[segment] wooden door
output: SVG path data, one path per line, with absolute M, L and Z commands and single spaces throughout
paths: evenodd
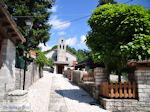
M 58 65 L 58 74 L 62 74 L 63 72 L 64 66 L 62 65 Z

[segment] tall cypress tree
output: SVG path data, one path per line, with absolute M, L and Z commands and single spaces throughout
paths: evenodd
M 53 2 L 54 3 L 55 0 L 51 0 L 52 2 L 51 4 L 49 0 L 14 0 L 16 1 L 10 0 L 4 0 L 4 1 L 8 7 L 8 10 L 13 17 L 18 26 L 18 28 L 21 32 L 25 38 L 26 38 L 28 34 L 27 27 L 25 23 L 25 20 L 30 19 L 28 18 L 32 19 L 33 23 L 33 26 L 31 30 L 30 29 L 29 48 L 32 49 L 37 49 L 37 47 L 39 44 L 40 43 L 44 43 L 44 44 L 49 40 L 50 36 L 49 31 L 51 27 L 51 26 L 48 22 L 48 20 L 50 16 L 51 12 L 48 11 L 49 7 L 50 9 Z M 23 52 L 25 48 L 25 45 L 23 44 L 19 44 L 17 48 L 19 55 L 23 55 Z

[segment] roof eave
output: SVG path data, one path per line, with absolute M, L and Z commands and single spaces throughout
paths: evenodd
M 1 13 L 3 13 L 5 17 L 10 24 L 10 26 L 14 31 L 17 36 L 15 37 L 18 39 L 22 41 L 23 42 L 25 42 L 26 41 L 22 34 L 21 33 L 18 29 L 16 24 L 14 20 L 13 21 L 12 17 L 6 8 L 6 6 L 3 2 L 3 1 L 0 0 L 0 7 Z

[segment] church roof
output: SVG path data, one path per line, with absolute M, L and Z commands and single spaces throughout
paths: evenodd
M 77 59 L 77 56 L 66 49 L 66 52 L 76 57 Z M 57 47 L 56 49 L 50 50 L 50 51 L 45 54 L 47 54 L 53 51 L 57 51 Z
M 54 64 L 60 64 L 65 65 L 69 65 L 69 63 L 68 62 L 60 61 L 55 61 Z

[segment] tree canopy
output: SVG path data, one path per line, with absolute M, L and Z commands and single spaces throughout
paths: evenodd
M 88 21 L 89 26 L 91 27 L 91 31 L 88 33 L 86 43 L 91 50 L 92 50 L 94 58 L 93 59 L 97 62 L 104 62 L 105 66 L 110 70 L 114 70 L 114 69 L 120 73 L 121 69 L 125 67 L 128 59 L 133 59 L 131 58 L 138 59 L 145 59 L 150 57 L 150 15 L 147 10 L 139 5 L 133 6 L 134 5 L 120 4 L 107 4 L 100 7 L 97 7 L 93 12 L 91 16 Z
M 116 4 L 117 2 L 114 0 L 99 0 L 99 5 L 98 6 L 110 3 L 112 4 Z
M 39 66 L 39 71 L 41 71 L 41 70 L 44 66 L 49 64 L 49 60 L 47 58 L 44 53 L 38 50 L 38 51 L 35 52 L 39 55 L 38 56 L 35 60 L 35 61 Z
M 52 67 L 54 63 L 54 60 L 51 58 L 48 59 L 48 64 L 47 65 L 48 67 Z
M 36 49 L 40 42 L 41 43 L 45 43 L 49 40 L 50 36 L 49 31 L 51 27 L 49 23 L 48 22 L 49 17 L 51 13 L 47 10 L 51 7 L 51 2 L 50 4 L 49 0 L 15 0 L 15 2 L 12 0 L 4 0 L 4 1 L 7 5 L 8 6 L 8 10 L 13 17 L 18 26 L 18 28 L 26 39 L 28 33 L 27 28 L 27 26 L 25 24 L 25 20 L 30 19 L 28 18 L 32 19 L 33 23 L 33 26 L 30 32 L 29 44 L 29 48 L 34 50 L 35 49 Z M 18 48 L 19 54 L 19 55 L 23 55 L 23 51 L 25 48 L 26 47 L 22 44 L 19 44 L 17 50 Z M 54 3 L 54 0 L 53 1 Z

